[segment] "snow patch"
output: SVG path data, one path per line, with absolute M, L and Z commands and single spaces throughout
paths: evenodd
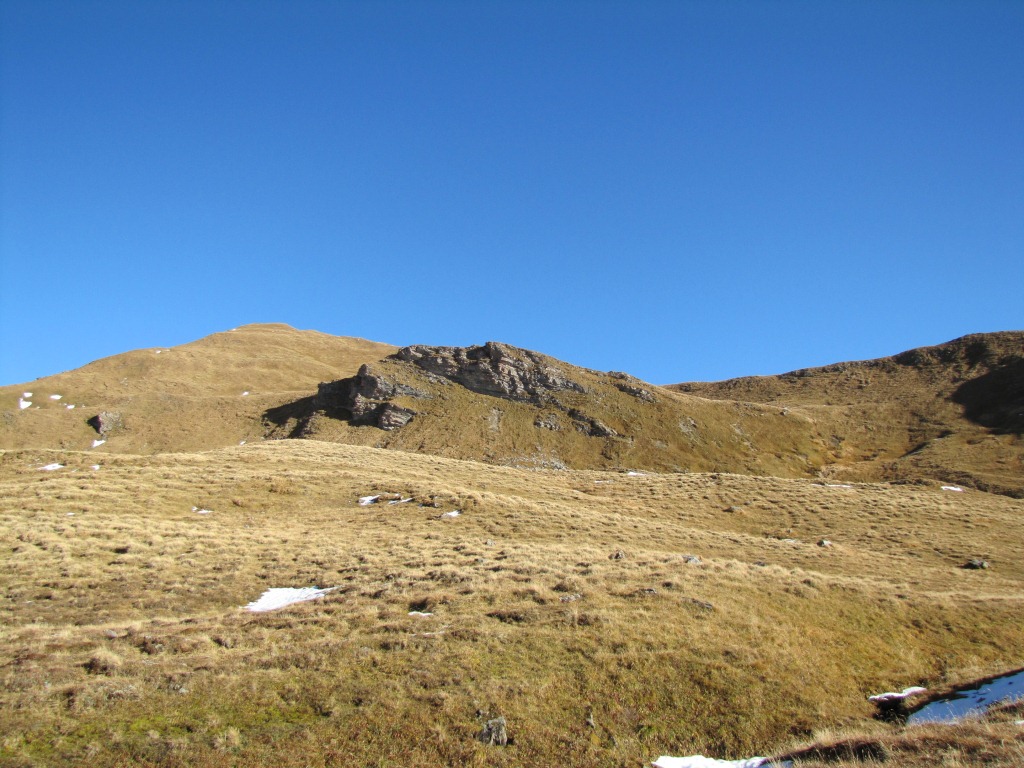
M 964 490 L 963 488 L 956 486 L 942 486 L 941 489 L 947 491 L 959 492 L 963 492 Z
M 376 495 L 372 496 L 366 496 L 358 498 L 358 504 L 361 506 L 366 506 L 375 503 L 379 498 L 380 500 L 380 495 Z
M 654 768 L 757 768 L 769 765 L 767 758 L 757 757 L 735 760 L 724 760 L 706 757 L 702 755 L 694 755 L 686 757 L 680 757 L 662 756 L 651 763 Z M 791 766 L 792 762 L 788 761 L 779 765 Z
M 253 612 L 264 612 L 279 609 L 293 604 L 317 599 L 336 588 L 303 587 L 305 588 L 270 588 L 257 600 L 246 605 L 244 609 Z
M 242 394 L 243 398 L 245 396 L 247 396 L 251 393 L 248 391 L 243 391 Z
M 868 700 L 874 702 L 882 702 L 887 701 L 900 700 L 916 694 L 926 692 L 927 688 L 916 686 L 906 688 L 900 692 L 888 692 L 868 697 Z
M 92 443 L 92 447 L 94 448 L 98 448 L 106 442 L 108 441 L 104 440 L 93 440 Z
M 192 511 L 203 515 L 211 513 L 211 510 L 200 508 L 193 506 Z
M 95 471 L 97 471 L 100 469 L 100 465 L 96 464 L 92 465 L 91 464 L 91 469 Z
M 430 617 L 434 615 L 429 612 L 411 611 L 407 614 L 410 616 L 419 617 Z
M 391 505 L 407 503 L 413 501 L 412 497 L 407 498 L 402 498 L 394 500 L 389 501 L 387 505 Z
M 23 392 L 23 397 L 26 398 L 31 398 L 33 395 L 33 393 L 31 392 Z
M 834 488 L 841 488 L 848 489 L 852 488 L 852 485 L 846 484 L 825 484 L 825 487 Z
M 64 467 L 64 465 L 59 463 L 52 463 L 38 468 L 43 471 L 51 471 L 58 470 Z
M 23 410 L 28 408 L 32 406 L 32 402 L 24 399 L 23 398 L 19 398 L 18 406 L 19 404 L 19 409 Z
M 461 510 L 452 510 L 452 511 L 440 514 L 440 518 L 455 518 L 461 515 Z
M 64 407 L 69 410 L 75 409 L 75 404 L 68 404 Z
M 53 394 L 49 396 L 51 400 L 53 400 L 58 401 L 62 399 L 62 395 L 58 394 Z
M 646 476 L 647 473 L 636 471 L 630 471 L 625 474 L 628 476 Z

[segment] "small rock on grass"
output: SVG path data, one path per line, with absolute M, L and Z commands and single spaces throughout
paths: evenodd
M 485 744 L 495 746 L 505 746 L 509 743 L 509 739 L 507 731 L 507 722 L 503 715 L 497 718 L 489 720 L 481 731 L 477 736 L 478 740 Z

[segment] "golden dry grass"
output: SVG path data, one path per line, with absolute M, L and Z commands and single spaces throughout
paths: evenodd
M 22 384 L 0 387 L 0 448 L 35 448 L 88 449 L 98 434 L 86 421 L 101 411 L 115 411 L 123 415 L 124 425 L 96 452 L 147 453 L 202 450 L 230 446 L 263 437 L 262 415 L 266 410 L 314 392 L 319 382 L 355 374 L 361 364 L 385 357 L 397 349 L 391 345 L 295 329 L 283 324 L 248 325 L 173 348 L 162 347 L 137 350 L 98 360 L 81 368 Z M 25 391 L 32 391 L 31 407 L 21 410 L 17 403 Z M 51 400 L 50 395 L 62 395 L 60 400 Z
M 201 453 L 99 456 L 96 452 L 21 450 L 0 452 L 0 628 L 0 762 L 5 765 L 170 765 L 639 766 L 663 753 L 742 756 L 783 751 L 820 729 L 860 726 L 873 714 L 866 695 L 908 684 L 942 685 L 1019 666 L 1024 596 L 1022 501 L 978 492 L 949 493 L 933 485 L 864 484 L 842 489 L 818 482 L 723 474 L 655 474 L 533 470 L 313 441 L 272 441 Z M 269 587 L 338 587 L 321 599 L 262 615 L 240 610 Z M 506 716 L 513 744 L 490 748 L 473 739 L 486 718 Z M 415 502 L 358 506 L 358 496 L 394 492 Z M 985 557 L 992 568 L 973 572 L 959 567 L 970 557 Z

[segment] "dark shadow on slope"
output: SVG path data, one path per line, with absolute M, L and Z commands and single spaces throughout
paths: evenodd
M 307 423 L 315 411 L 314 396 L 309 396 L 268 409 L 261 415 L 269 437 L 278 437 L 295 438 L 302 437 Z
M 1021 435 L 1024 431 L 1024 358 L 1015 357 L 1009 359 L 1006 363 L 978 377 L 965 382 L 959 386 L 952 396 L 953 401 L 963 406 L 966 418 L 997 433 Z

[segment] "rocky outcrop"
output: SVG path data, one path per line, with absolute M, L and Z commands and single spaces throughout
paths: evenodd
M 546 356 L 493 341 L 483 345 L 464 348 L 448 347 L 408 346 L 386 359 L 383 365 L 363 365 L 354 377 L 321 384 L 312 400 L 312 411 L 347 420 L 356 425 L 371 425 L 386 430 L 401 428 L 417 415 L 417 411 L 393 402 L 398 397 L 425 399 L 433 397 L 431 393 L 405 382 L 419 380 L 435 385 L 457 384 L 473 392 L 515 401 L 549 406 L 569 413 L 580 431 L 593 436 L 614 436 L 616 432 L 599 421 L 577 411 L 570 411 L 553 396 L 560 391 L 584 393 L 586 388 L 570 378 Z M 501 411 L 494 409 L 489 422 L 492 432 L 499 428 Z M 559 430 L 557 419 L 552 413 L 540 427 Z M 407 374 L 397 373 L 393 361 L 414 366 Z
M 368 365 L 363 365 L 355 377 L 320 384 L 312 404 L 314 409 L 336 417 L 347 418 L 355 425 L 372 425 L 389 431 L 405 425 L 417 414 L 414 410 L 398 406 L 390 402 L 394 397 L 403 396 L 418 398 L 431 398 L 429 393 L 404 383 L 393 380 L 373 371 Z
M 583 386 L 567 377 L 543 355 L 496 342 L 488 342 L 484 345 L 464 348 L 414 345 L 401 349 L 391 358 L 413 363 L 422 370 L 457 383 L 474 392 L 517 401 L 538 403 L 547 402 L 551 392 L 562 391 L 586 392 Z
M 123 416 L 120 412 L 108 411 L 101 411 L 101 412 L 87 420 L 88 425 L 94 428 L 101 437 L 106 438 L 111 434 L 119 431 L 124 428 Z

